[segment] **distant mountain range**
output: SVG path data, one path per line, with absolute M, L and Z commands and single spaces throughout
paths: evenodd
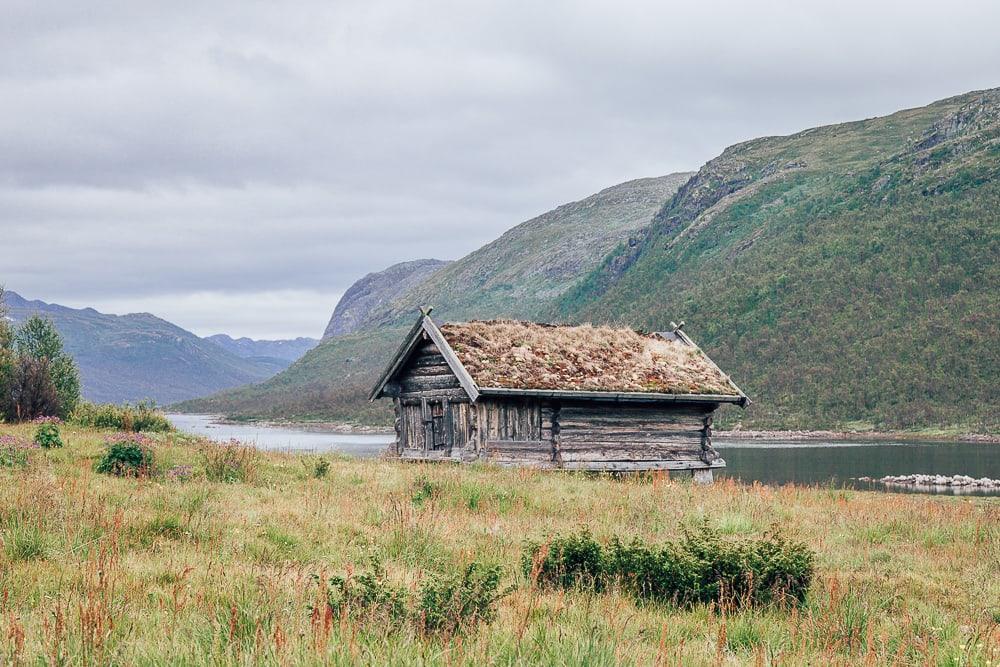
M 225 334 L 216 334 L 205 338 L 240 357 L 254 362 L 265 367 L 273 368 L 275 373 L 288 367 L 320 342 L 316 339 L 305 337 L 282 340 L 255 340 L 245 337 L 235 339 Z
M 99 402 L 117 402 L 149 399 L 165 404 L 205 395 L 224 389 L 262 380 L 285 368 L 317 341 L 310 339 L 298 339 L 294 341 L 254 341 L 213 336 L 206 340 L 149 313 L 121 315 L 102 314 L 92 308 L 76 309 L 35 300 L 29 302 L 13 291 L 7 291 L 5 299 L 12 320 L 19 323 L 34 313 L 51 319 L 63 337 L 67 351 L 74 356 L 80 368 L 83 394 L 86 399 Z

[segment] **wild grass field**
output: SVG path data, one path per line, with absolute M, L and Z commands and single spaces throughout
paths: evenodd
M 119 478 L 94 472 L 110 432 L 62 425 L 63 448 L 25 450 L 29 457 L 0 460 L 0 664 L 193 664 L 660 665 L 815 664 L 996 665 L 1000 659 L 1000 500 L 894 494 L 821 488 L 747 486 L 728 481 L 706 488 L 662 476 L 623 478 L 493 468 L 414 465 L 380 460 L 355 460 L 261 453 L 237 450 L 222 457 L 217 447 L 174 433 L 151 435 L 154 466 L 149 477 Z M 620 590 L 552 589 L 535 585 L 519 566 L 526 542 L 588 529 L 597 538 L 664 542 L 705 521 L 728 539 L 756 538 L 776 529 L 815 550 L 817 571 L 805 603 L 736 610 L 642 602 Z M 412 594 L 436 574 L 474 562 L 503 568 L 495 618 L 458 632 L 431 632 L 409 623 L 377 622 L 331 613 L 326 604 L 331 578 L 365 572 L 375 556 L 399 590 Z M 35 427 L 0 425 L 0 436 L 29 441 Z

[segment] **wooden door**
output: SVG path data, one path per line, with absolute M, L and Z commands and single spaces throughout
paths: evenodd
M 432 442 L 427 449 L 443 449 L 447 448 L 447 421 L 445 417 L 445 407 L 441 401 L 435 401 L 431 403 L 431 424 Z

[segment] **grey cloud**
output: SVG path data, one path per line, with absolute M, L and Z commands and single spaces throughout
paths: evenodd
M 122 0 L 96 3 L 5 2 L 0 35 L 0 282 L 31 297 L 136 310 L 170 309 L 179 324 L 240 335 L 277 330 L 274 319 L 325 322 L 333 303 L 297 318 L 260 308 L 254 322 L 238 304 L 278 293 L 313 296 L 290 299 L 303 308 L 340 293 L 359 275 L 408 258 L 460 256 L 527 217 L 625 179 L 696 168 L 732 142 L 884 113 L 998 83 L 1000 7 L 992 2 L 953 2 L 945 13 L 937 3 L 861 2 L 445 2 L 140 2 Z

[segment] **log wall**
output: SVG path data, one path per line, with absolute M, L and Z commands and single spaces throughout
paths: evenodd
M 504 464 L 575 469 L 633 470 L 638 469 L 699 469 L 724 465 L 711 445 L 711 418 L 717 404 L 649 404 L 515 397 L 482 397 L 474 406 L 437 348 L 429 340 L 419 347 L 391 384 L 397 411 L 397 434 L 396 453 L 404 458 L 469 460 L 484 459 Z

